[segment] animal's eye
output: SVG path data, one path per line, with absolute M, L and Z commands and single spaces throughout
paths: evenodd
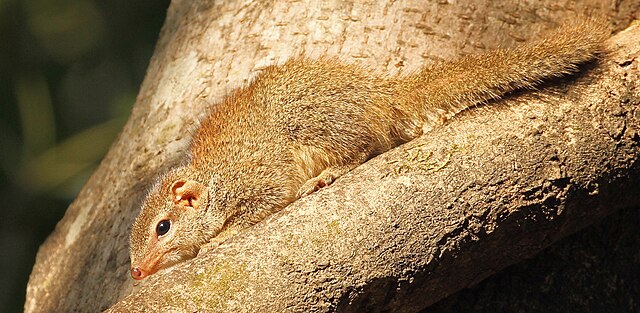
M 158 223 L 156 228 L 156 232 L 158 236 L 162 236 L 166 234 L 170 229 L 171 225 L 171 221 L 169 220 L 163 220 Z

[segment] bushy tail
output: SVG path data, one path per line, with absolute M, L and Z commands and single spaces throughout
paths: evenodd
M 455 114 L 471 106 L 493 99 L 499 98 L 505 94 L 518 89 L 531 88 L 552 77 L 557 77 L 576 72 L 581 64 L 592 60 L 600 53 L 604 52 L 604 42 L 610 35 L 606 21 L 602 19 L 588 18 L 562 26 L 540 40 L 530 42 L 514 48 L 496 50 L 483 54 L 466 56 L 456 60 L 429 67 L 409 78 L 414 94 L 414 104 L 409 103 L 415 114 L 428 121 Z

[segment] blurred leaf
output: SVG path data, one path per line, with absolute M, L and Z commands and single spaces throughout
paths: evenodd
M 28 158 L 32 155 L 40 153 L 51 146 L 55 141 L 55 124 L 51 98 L 48 87 L 44 78 L 42 75 L 25 75 L 17 80 L 15 89 L 20 115 L 25 153 L 27 154 L 22 157 Z
M 92 1 L 84 0 L 33 0 L 25 2 L 28 24 L 33 34 L 48 52 L 60 62 L 75 59 L 94 48 L 104 39 L 105 29 L 103 17 Z
M 113 119 L 105 123 L 100 124 L 78 133 L 48 150 L 25 164 L 23 178 L 25 183 L 38 190 L 49 192 L 59 187 L 81 173 L 93 168 L 96 164 L 104 155 L 121 128 L 123 124 L 124 119 Z

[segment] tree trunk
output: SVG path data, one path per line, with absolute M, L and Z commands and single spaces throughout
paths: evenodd
M 241 311 L 248 312 L 313 311 L 417 311 L 520 260 L 533 255 L 550 244 L 620 208 L 640 203 L 640 147 L 640 88 L 638 66 L 640 27 L 634 26 L 610 40 L 611 54 L 572 78 L 552 81 L 536 92 L 522 92 L 507 99 L 465 112 L 445 125 L 437 126 L 420 138 L 376 158 L 339 179 L 331 187 L 295 203 L 201 257 L 179 265 L 167 273 L 153 275 L 136 288 L 129 277 L 128 234 L 145 191 L 157 174 L 180 161 L 196 118 L 230 90 L 243 84 L 262 67 L 303 53 L 309 56 L 334 55 L 349 63 L 358 63 L 393 74 L 411 71 L 436 60 L 512 44 L 556 25 L 553 21 L 589 7 L 591 11 L 608 14 L 618 30 L 628 21 L 624 18 L 640 11 L 635 1 L 615 1 L 615 5 L 585 0 L 578 9 L 573 2 L 560 0 L 505 5 L 500 1 L 478 1 L 474 4 L 422 3 L 409 1 L 354 3 L 313 3 L 282 1 L 256 2 L 173 1 L 130 120 L 99 167 L 39 252 L 27 289 L 25 312 L 92 312 L 112 307 L 110 311 Z

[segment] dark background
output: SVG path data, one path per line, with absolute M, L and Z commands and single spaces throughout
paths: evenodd
M 0 0 L 0 200 L 0 312 L 22 312 L 28 277 L 34 263 L 38 247 L 52 231 L 79 190 L 106 152 L 128 116 L 143 78 L 169 4 L 169 0 L 109 0 Z

